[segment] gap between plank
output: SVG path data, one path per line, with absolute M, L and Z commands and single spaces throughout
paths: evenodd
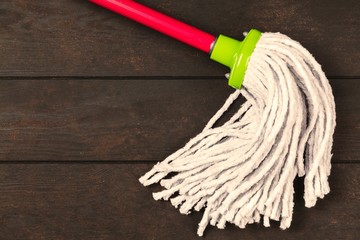
M 30 80 L 197 80 L 195 79 L 204 80 L 210 80 L 225 79 L 225 75 L 223 76 L 0 76 L 0 80 L 25 80 L 23 79 Z M 360 76 L 327 76 L 328 79 L 348 79 L 352 80 L 353 79 L 359 79 Z
M 23 164 L 52 164 L 56 165 L 63 164 L 74 164 L 72 165 L 79 164 L 155 164 L 160 161 L 154 160 L 148 160 L 150 161 L 142 160 L 135 161 L 127 160 L 107 160 L 103 161 L 99 160 L 78 161 L 74 160 L 57 161 L 35 160 L 16 160 L 14 161 L 0 161 L 0 165 Z M 331 163 L 333 164 L 360 164 L 360 160 L 346 160 L 342 161 L 335 161 Z

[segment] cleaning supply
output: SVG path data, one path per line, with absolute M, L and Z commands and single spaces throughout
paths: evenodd
M 202 236 L 208 224 L 224 229 L 227 221 L 243 228 L 248 224 L 262 221 L 265 226 L 270 226 L 270 220 L 280 221 L 280 228 L 285 229 L 291 225 L 294 204 L 293 199 L 294 192 L 293 183 L 296 176 L 305 176 L 304 181 L 305 190 L 304 197 L 306 207 L 314 206 L 318 198 L 323 198 L 330 190 L 328 180 L 331 168 L 331 153 L 335 123 L 335 105 L 331 88 L 323 71 L 311 54 L 297 42 L 280 33 L 262 33 L 257 30 L 250 30 L 242 42 L 222 35 L 216 37 L 197 29 L 131 0 L 90 0 L 93 2 L 157 30 L 210 54 L 210 58 L 231 68 L 230 73 L 226 75 L 229 80 L 229 85 L 237 89 L 225 102 L 223 106 L 206 125 L 202 132 L 188 142 L 185 146 L 157 164 L 139 180 L 145 186 L 159 182 L 166 189 L 153 194 L 154 198 L 168 200 L 184 214 L 205 209 L 203 216 L 198 228 L 198 235 Z M 246 101 L 230 119 L 220 126 L 216 126 L 217 122 L 240 95 L 244 96 Z

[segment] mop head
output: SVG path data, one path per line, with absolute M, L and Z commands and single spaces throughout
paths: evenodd
M 331 169 L 331 152 L 335 122 L 335 106 L 331 88 L 323 71 L 312 55 L 297 42 L 279 33 L 263 33 L 249 62 L 242 88 L 230 95 L 223 106 L 208 123 L 202 132 L 192 139 L 182 148 L 154 166 L 151 170 L 139 179 L 144 186 L 159 182 L 166 190 L 152 194 L 154 198 L 168 200 L 183 214 L 188 214 L 193 210 L 198 211 L 204 208 L 204 213 L 197 232 L 201 237 L 208 224 L 224 229 L 227 221 L 243 228 L 248 224 L 262 222 L 266 227 L 270 226 L 270 220 L 280 221 L 280 229 L 289 228 L 292 220 L 294 202 L 293 197 L 294 193 L 293 182 L 296 176 L 304 176 L 304 196 L 306 208 L 314 206 L 318 198 L 323 198 L 329 191 L 328 177 Z M 228 121 L 220 126 L 213 126 L 241 94 L 247 100 Z M 171 177 L 166 177 L 171 173 Z

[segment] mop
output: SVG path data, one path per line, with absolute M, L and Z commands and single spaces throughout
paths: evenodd
M 262 33 L 255 29 L 249 30 L 242 42 L 223 35 L 215 37 L 198 29 L 130 0 L 90 0 L 97 4 L 130 18 L 210 54 L 210 58 L 230 68 L 230 73 L 226 75 L 230 86 L 236 89 L 225 102 L 221 109 L 212 117 L 201 133 L 192 139 L 183 147 L 156 165 L 138 180 L 145 186 L 158 183 L 165 189 L 152 195 L 155 200 L 166 199 L 183 214 L 204 209 L 203 217 L 198 227 L 197 235 L 202 236 L 205 229 L 209 224 L 223 229 L 228 222 L 243 228 L 248 224 L 263 222 L 263 226 L 270 227 L 270 220 L 280 221 L 280 229 L 289 229 L 292 220 L 294 201 L 294 191 L 293 182 L 296 176 L 304 177 L 304 198 L 306 207 L 314 207 L 318 198 L 323 198 L 330 190 L 328 180 L 331 168 L 331 152 L 335 122 L 335 105 L 331 88 L 325 75 L 320 66 L 309 52 L 297 42 L 280 33 Z M 218 121 L 240 95 L 247 99 L 232 117 L 222 125 L 217 126 Z

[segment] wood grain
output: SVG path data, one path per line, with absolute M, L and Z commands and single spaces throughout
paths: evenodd
M 232 90 L 221 79 L 205 80 L 155 80 L 56 80 L 4 80 L 0 82 L 0 161 L 27 160 L 72 160 L 87 161 L 91 160 L 128 161 L 157 161 L 162 159 L 184 145 L 191 138 L 200 132 L 210 118 L 221 106 Z M 346 161 L 355 161 L 360 159 L 360 115 L 359 96 L 360 83 L 359 79 L 333 79 L 329 81 L 333 87 L 337 106 L 337 126 L 335 136 L 334 155 L 333 160 L 337 162 Z
M 0 225 L 1 239 L 130 239 L 199 239 L 196 235 L 197 223 L 201 220 L 202 213 L 194 213 L 188 216 L 182 215 L 168 202 L 152 200 L 151 192 L 160 188 L 156 187 L 143 188 L 137 180 L 151 165 L 145 164 L 15 164 L 1 164 L 0 173 Z M 230 225 L 223 231 L 210 226 L 205 233 L 205 239 L 347 239 L 358 239 L 360 232 L 359 228 L 360 194 L 358 187 L 360 183 L 360 166 L 356 164 L 337 164 L 333 167 L 330 181 L 332 192 L 312 209 L 305 209 L 302 197 L 302 180 L 296 180 L 296 190 L 293 226 L 289 230 L 283 231 L 278 228 L 278 223 L 273 222 L 271 228 L 266 228 L 261 225 L 252 225 L 243 230 Z
M 44 1 L 4 0 L 0 2 L 0 76 L 221 76 L 229 70 L 209 60 L 206 55 L 142 26 L 83 0 Z M 328 76 L 360 76 L 359 64 L 360 4 L 358 0 L 333 1 L 323 0 L 315 1 L 309 0 L 299 1 L 277 0 L 254 1 L 250 0 L 236 1 L 201 0 L 171 1 L 153 0 L 139 1 L 214 34 L 225 34 L 241 40 L 243 31 L 247 31 L 251 28 L 257 28 L 263 31 L 276 32 L 280 31 L 299 41 L 310 50 L 323 66 Z
M 160 190 L 160 186 L 142 187 L 137 179 L 159 161 L 176 150 L 201 131 L 207 121 L 220 107 L 232 90 L 226 85 L 222 75 L 229 71 L 196 50 L 83 0 L 48 1 L 4 0 L 0 2 L 0 239 L 57 239 L 61 240 L 96 239 L 198 239 L 196 229 L 203 213 L 194 213 L 188 216 L 182 215 L 167 202 L 152 200 L 151 192 Z M 140 0 L 138 1 L 214 34 L 222 33 L 241 40 L 243 31 L 255 28 L 265 31 L 284 33 L 302 43 L 322 65 L 330 80 L 336 101 L 337 123 L 334 140 L 332 173 L 330 177 L 331 193 L 310 210 L 304 207 L 302 178 L 295 181 L 295 200 L 294 219 L 291 229 L 282 232 L 274 221 L 270 229 L 256 224 L 242 230 L 230 225 L 225 230 L 207 229 L 204 239 L 289 239 L 360 239 L 360 136 L 360 38 L 360 0 L 337 1 L 333 0 L 294 0 L 234 1 L 200 0 L 171 1 L 167 0 Z

